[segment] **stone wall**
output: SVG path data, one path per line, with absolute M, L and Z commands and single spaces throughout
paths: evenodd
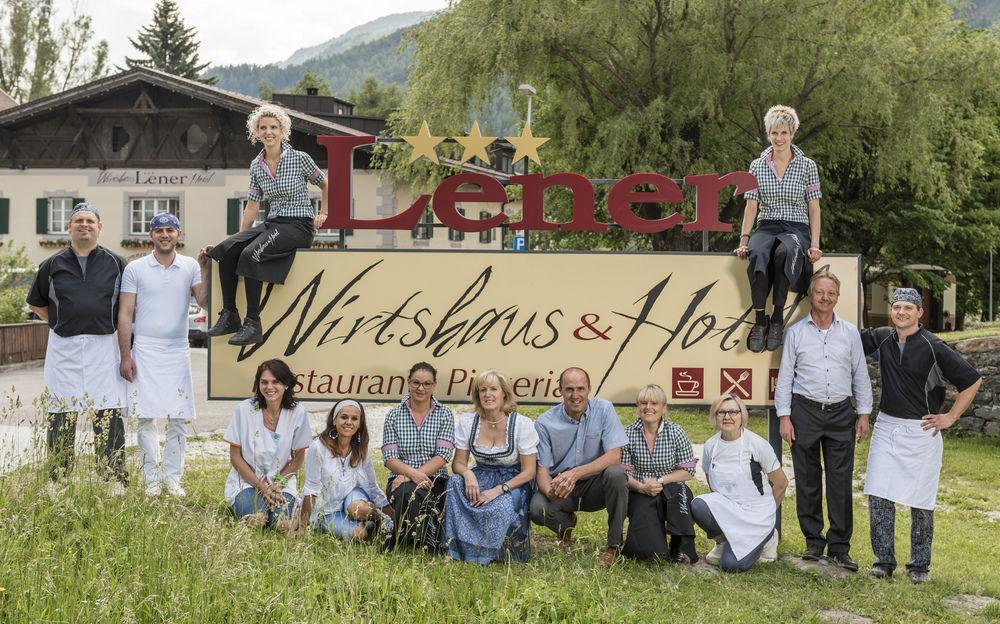
M 948 344 L 964 357 L 967 361 L 983 375 L 984 381 L 971 406 L 955 426 L 971 433 L 1000 437 L 1000 336 L 989 337 L 968 339 Z M 875 397 L 876 407 L 880 397 L 880 383 L 878 367 L 870 359 L 869 366 Z M 957 391 L 949 385 L 947 393 L 948 401 L 944 410 L 948 409 Z

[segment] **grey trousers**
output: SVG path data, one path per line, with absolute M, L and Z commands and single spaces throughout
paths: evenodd
M 607 547 L 621 548 L 623 541 L 623 529 L 628 507 L 628 493 L 627 478 L 621 465 L 609 467 L 599 475 L 578 481 L 570 495 L 564 499 L 550 500 L 539 491 L 533 495 L 530 505 L 530 517 L 533 523 L 547 527 L 561 536 L 566 530 L 574 527 L 576 523 L 575 512 L 580 511 L 590 512 L 608 509 L 608 528 Z
M 869 494 L 870 526 L 870 535 L 873 551 L 876 557 L 875 566 L 892 572 L 897 566 L 894 544 L 895 538 L 895 502 Z M 910 562 L 906 564 L 907 570 L 913 572 L 929 572 L 934 526 L 933 510 L 911 508 L 911 549 Z

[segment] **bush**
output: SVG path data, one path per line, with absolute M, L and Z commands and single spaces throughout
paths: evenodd
M 25 309 L 25 299 L 28 287 L 21 287 L 19 288 L 10 288 L 0 291 L 0 324 L 15 323 L 22 322 L 28 319 Z
M 26 320 L 25 298 L 29 287 L 37 270 L 35 266 L 27 256 L 24 245 L 14 246 L 0 246 L 0 323 L 14 323 Z

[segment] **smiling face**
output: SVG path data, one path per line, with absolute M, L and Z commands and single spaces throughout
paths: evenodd
M 769 140 L 775 152 L 785 152 L 789 150 L 795 133 L 787 126 L 778 125 L 771 128 L 768 134 Z
M 433 374 L 429 371 L 425 369 L 419 369 L 414 371 L 408 382 L 410 391 L 411 398 L 421 402 L 431 399 L 436 381 Z
M 270 370 L 265 369 L 261 374 L 258 387 L 260 392 L 269 406 L 280 405 L 287 387 L 274 376 Z
M 899 301 L 892 304 L 891 311 L 892 322 L 898 331 L 905 332 L 915 326 L 919 321 L 923 313 L 923 309 L 910 302 Z
M 150 237 L 157 252 L 163 254 L 168 254 L 174 251 L 181 236 L 181 231 L 171 227 L 160 227 L 150 231 Z
M 637 405 L 638 412 L 641 419 L 644 423 L 651 424 L 659 423 L 663 417 L 666 407 L 663 403 L 655 400 L 648 400 L 639 401 Z
M 816 279 L 811 286 L 809 294 L 812 309 L 822 314 L 828 314 L 832 312 L 838 301 L 839 295 L 839 286 L 831 279 L 824 277 Z
M 500 410 L 504 403 L 505 395 L 498 381 L 494 378 L 486 380 L 481 384 L 478 390 L 478 396 L 479 402 L 485 413 L 495 413 Z
M 360 408 L 350 405 L 340 410 L 335 419 L 335 429 L 338 437 L 349 440 L 360 429 L 362 418 Z
M 69 225 L 70 236 L 73 243 L 78 246 L 89 246 L 95 244 L 102 229 L 102 224 L 94 213 L 84 210 L 74 213 L 71 217 Z
M 560 383 L 560 389 L 567 414 L 574 419 L 579 419 L 587 409 L 590 390 L 590 386 L 585 374 L 581 371 L 576 369 L 571 369 L 563 373 Z
M 719 430 L 726 434 L 736 434 L 742 429 L 742 413 L 738 404 L 735 401 L 727 400 L 720 404 L 716 416 L 716 425 Z
M 259 120 L 257 126 L 257 138 L 263 143 L 265 147 L 276 147 L 280 145 L 285 136 L 279 121 L 275 117 L 262 116 Z

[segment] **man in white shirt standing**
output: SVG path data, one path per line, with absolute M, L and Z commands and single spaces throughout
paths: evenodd
M 796 484 L 796 512 L 807 545 L 802 559 L 819 560 L 826 553 L 830 560 L 851 572 L 859 568 L 849 554 L 853 525 L 853 504 L 852 493 L 855 444 L 867 435 L 869 415 L 872 409 L 872 390 L 861 339 L 856 327 L 834 313 L 840 290 L 840 280 L 831 273 L 824 271 L 813 274 L 809 285 L 810 313 L 787 330 L 775 392 L 775 407 L 780 420 L 781 437 L 790 445 Z M 824 536 L 823 503 L 824 480 L 829 528 Z M 856 401 L 856 408 L 851 401 L 852 395 Z
M 128 393 L 128 413 L 138 419 L 137 441 L 141 450 L 147 496 L 157 496 L 165 489 L 170 495 L 180 497 L 186 495 L 181 486 L 187 423 L 195 417 L 188 337 L 188 308 L 192 293 L 201 307 L 207 306 L 207 261 L 203 264 L 175 251 L 183 233 L 179 220 L 173 214 L 161 213 L 152 218 L 149 228 L 153 252 L 128 264 L 123 274 L 119 306 L 119 346 L 121 354 L 121 376 L 130 382 Z M 167 419 L 163 466 L 161 471 L 157 419 Z

